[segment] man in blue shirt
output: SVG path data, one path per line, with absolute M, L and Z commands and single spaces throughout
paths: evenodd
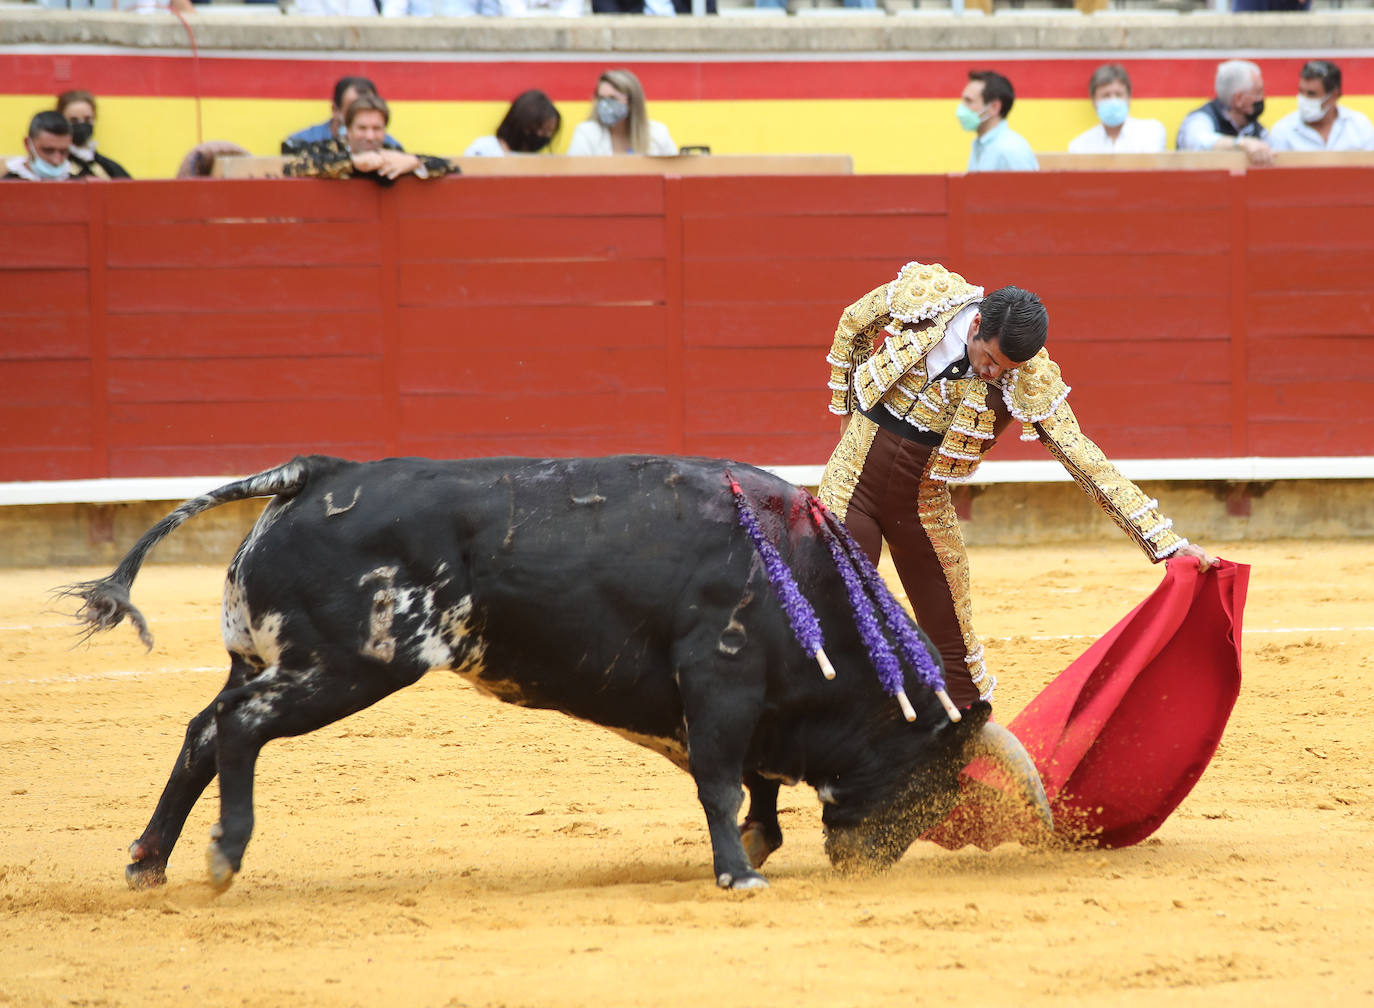
M 375 84 L 368 78 L 352 76 L 338 78 L 334 86 L 331 105 L 331 117 L 328 121 L 295 132 L 281 142 L 281 154 L 292 155 L 302 152 L 308 144 L 331 140 L 346 142 L 345 114 L 349 106 L 363 94 L 378 95 Z M 383 148 L 401 151 L 404 147 L 388 133 L 385 138 Z
M 962 93 L 956 114 L 961 126 L 967 131 L 977 133 L 972 145 L 967 171 L 1037 171 L 1039 166 L 1029 144 L 1022 136 L 1010 129 L 1006 122 L 1014 103 L 1014 92 L 1011 82 L 1002 74 L 989 70 L 969 71 L 969 80 Z

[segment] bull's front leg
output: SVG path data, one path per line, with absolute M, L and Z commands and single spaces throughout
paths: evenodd
M 767 887 L 765 878 L 754 870 L 742 840 L 738 818 L 743 802 L 743 762 L 757 719 L 758 700 L 747 692 L 748 673 L 732 664 L 731 669 L 678 668 L 689 749 L 689 765 L 706 818 L 713 854 L 713 870 L 718 886 L 729 889 L 751 889 Z

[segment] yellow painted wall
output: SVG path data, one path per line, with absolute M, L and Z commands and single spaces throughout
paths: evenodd
M 718 154 L 849 153 L 860 173 L 946 173 L 964 170 L 972 137 L 959 128 L 954 117 L 955 98 L 944 99 L 791 100 L 650 102 L 650 115 L 666 123 L 678 144 L 705 144 Z M 122 163 L 136 178 L 170 177 L 197 139 L 197 103 L 191 98 L 110 97 L 100 99 L 97 135 L 101 150 Z M 236 142 L 257 155 L 277 154 L 283 136 L 327 118 L 328 106 L 319 101 L 213 98 L 199 102 L 200 138 Z M 409 150 L 455 157 L 477 136 L 493 133 L 507 107 L 504 102 L 414 102 L 393 102 L 391 131 Z M 1010 122 L 1039 151 L 1064 151 L 1071 138 L 1096 123 L 1090 103 L 1080 99 L 1019 99 Z M 0 141 L 0 153 L 21 154 L 27 123 L 35 112 L 52 107 L 49 96 L 0 95 L 0 119 L 10 132 Z M 1172 141 L 1181 119 L 1203 99 L 1139 99 L 1132 103 L 1135 116 L 1162 120 Z M 587 115 L 588 105 L 580 101 L 559 103 L 565 121 L 553 151 L 565 152 L 575 124 Z M 1296 107 L 1294 96 L 1269 96 L 1265 121 L 1272 124 Z M 1374 117 L 1374 95 L 1343 98 L 1345 104 Z

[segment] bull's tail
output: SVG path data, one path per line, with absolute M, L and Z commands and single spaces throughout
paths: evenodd
M 299 456 L 290 462 L 225 485 L 183 503 L 146 532 L 126 554 L 112 573 L 104 578 L 67 585 L 56 590 L 57 596 L 81 599 L 81 604 L 75 615 L 84 641 L 96 633 L 116 627 L 127 615 L 145 646 L 151 649 L 153 640 L 143 616 L 130 600 L 131 587 L 147 555 L 159 542 L 192 517 L 226 503 L 260 497 L 279 496 L 290 498 L 299 493 L 313 474 L 340 461 L 324 456 Z

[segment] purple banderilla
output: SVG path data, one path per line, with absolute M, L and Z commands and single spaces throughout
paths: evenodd
M 811 517 L 830 549 L 836 565 L 846 585 L 856 616 L 866 610 L 869 621 L 875 623 L 868 597 L 876 601 L 883 614 L 884 621 L 906 660 L 916 671 L 923 684 L 933 691 L 940 692 L 946 688 L 942 674 L 913 625 L 909 616 L 887 587 L 886 583 L 846 527 L 815 498 L 810 496 Z M 894 683 L 884 680 L 884 688 L 893 695 L 903 686 L 899 668 Z M 870 635 L 861 619 L 860 628 L 872 654 Z M 881 639 L 881 631 L 874 625 L 871 631 Z
M 884 633 L 872 603 L 876 600 L 889 630 L 907 661 L 913 666 L 922 682 L 944 699 L 944 680 L 908 617 L 848 531 L 815 498 L 807 494 L 807 505 L 819 535 L 825 540 L 845 587 L 859 632 L 885 692 L 897 699 L 909 721 L 915 716 L 904 690 L 904 675 L 901 663 Z M 824 654 L 822 632 L 813 608 L 805 599 L 774 545 L 766 538 L 738 482 L 727 472 L 742 526 L 752 540 L 802 649 L 819 660 L 829 679 L 834 675 Z
M 833 678 L 835 672 L 823 650 L 823 634 L 814 610 L 802 594 L 791 573 L 775 547 L 764 534 L 740 486 L 728 470 L 726 474 L 739 514 L 739 522 L 748 534 L 764 564 L 765 570 L 793 630 L 794 636 L 805 653 L 818 661 L 827 678 Z

